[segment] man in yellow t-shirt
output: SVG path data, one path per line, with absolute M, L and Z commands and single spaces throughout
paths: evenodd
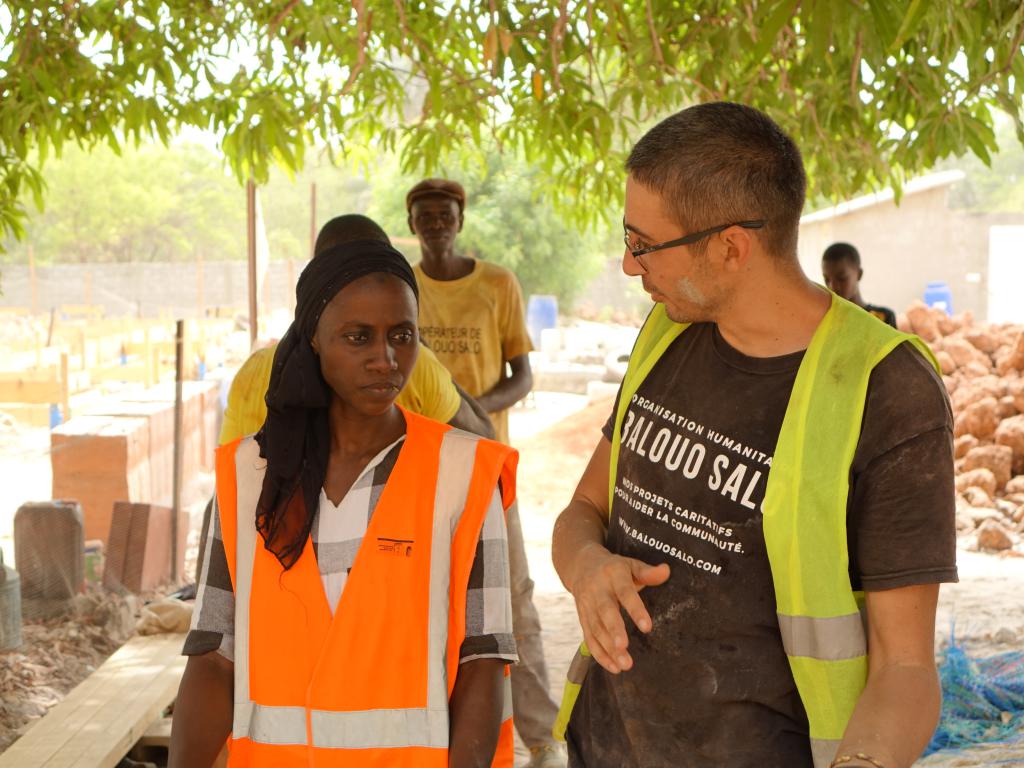
M 427 347 L 421 347 L 416 363 L 396 402 L 408 410 L 471 432 L 488 435 L 491 426 L 482 411 L 474 411 L 471 398 L 463 396 L 447 370 Z M 235 375 L 230 388 L 220 436 L 221 444 L 258 431 L 267 415 L 265 396 L 269 383 L 274 354 L 277 347 L 275 343 L 253 353 Z
M 411 374 L 397 400 L 398 404 L 418 414 L 488 437 L 493 436 L 492 429 L 481 407 L 457 387 L 448 371 L 427 348 L 420 351 Z M 269 383 L 276 343 L 252 354 L 238 371 L 230 387 L 220 438 L 221 444 L 258 431 L 266 418 L 265 396 Z M 319 254 L 341 243 L 363 239 L 380 240 L 390 244 L 389 238 L 377 224 L 365 216 L 353 214 L 333 218 L 320 230 L 313 252 Z
M 533 386 L 528 354 L 532 347 L 526 328 L 522 293 L 516 277 L 506 268 L 454 253 L 454 242 L 462 227 L 465 192 L 459 183 L 441 179 L 427 179 L 414 186 L 407 195 L 408 224 L 420 241 L 422 260 L 414 269 L 420 292 L 419 319 L 421 337 L 462 387 L 489 413 L 498 440 L 509 443 L 507 409 L 527 395 Z M 558 707 L 549 695 L 548 676 L 541 643 L 539 614 L 532 602 L 532 587 L 517 505 L 510 507 L 507 516 L 514 632 L 520 660 L 511 670 L 514 725 L 532 755 L 527 768 L 564 768 L 567 759 L 551 733 Z
M 490 415 L 498 441 L 509 443 L 507 409 L 526 396 L 533 385 L 528 354 L 532 347 L 526 326 L 522 292 L 514 274 L 503 267 L 454 253 L 455 238 L 462 227 L 465 192 L 457 182 L 439 179 L 428 179 L 414 186 L 407 196 L 408 221 L 410 228 L 420 241 L 422 260 L 413 268 L 420 291 L 420 334 L 454 378 Z

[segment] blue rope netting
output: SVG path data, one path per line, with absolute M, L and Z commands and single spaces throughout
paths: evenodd
M 955 750 L 983 743 L 1014 741 L 1024 738 L 1024 651 L 1011 651 L 984 658 L 972 658 L 952 638 L 939 668 L 943 697 L 940 723 L 924 754 L 928 755 L 940 750 Z

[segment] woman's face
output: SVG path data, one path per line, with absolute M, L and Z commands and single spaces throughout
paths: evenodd
M 390 409 L 413 368 L 418 350 L 417 305 L 413 292 L 403 280 L 386 273 L 372 273 L 356 280 L 346 286 L 328 303 L 320 317 L 312 344 L 319 357 L 322 374 L 335 395 L 346 408 L 367 416 L 381 415 Z

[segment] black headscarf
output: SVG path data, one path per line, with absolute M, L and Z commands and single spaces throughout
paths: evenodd
M 256 438 L 267 467 L 256 511 L 256 526 L 268 550 L 288 569 L 299 559 L 311 530 L 328 464 L 330 437 L 327 409 L 331 400 L 331 390 L 322 376 L 319 359 L 311 344 L 320 317 L 327 304 L 349 283 L 372 273 L 390 273 L 408 284 L 418 299 L 418 290 L 413 271 L 403 255 L 386 243 L 375 240 L 361 240 L 337 245 L 315 256 L 302 272 L 297 283 L 295 319 L 281 340 L 275 353 L 266 399 L 267 417 Z

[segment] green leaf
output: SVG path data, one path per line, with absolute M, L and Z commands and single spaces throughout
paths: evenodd
M 889 52 L 893 52 L 901 48 L 911 35 L 913 35 L 921 22 L 927 9 L 926 3 L 922 0 L 911 0 L 909 5 L 893 41 L 888 47 Z
M 830 46 L 832 37 L 833 17 L 833 0 L 816 0 L 813 7 L 813 15 L 809 27 L 811 33 L 812 47 L 811 54 L 821 60 L 831 58 Z
M 799 0 L 779 0 L 765 22 L 758 26 L 758 40 L 750 60 L 750 66 L 757 66 L 772 48 L 782 28 L 793 16 L 799 4 Z
M 867 0 L 874 23 L 876 33 L 883 44 L 885 51 L 891 50 L 900 28 L 900 22 L 897 11 L 893 7 L 892 0 Z

